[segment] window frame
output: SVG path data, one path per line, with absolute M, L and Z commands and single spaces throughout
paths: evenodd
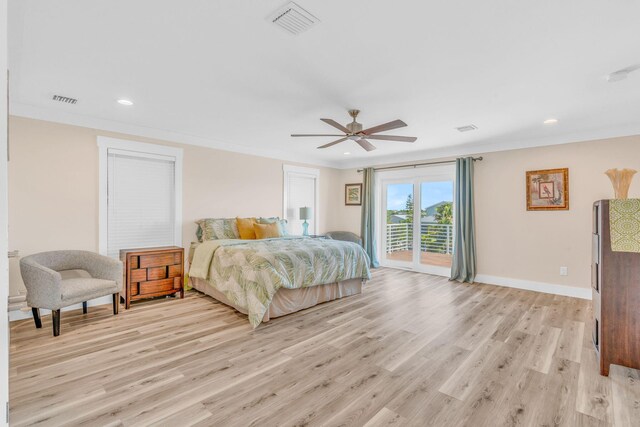
M 98 136 L 97 141 L 99 153 L 99 254 L 107 255 L 108 247 L 108 156 L 110 150 L 115 152 L 126 153 L 137 157 L 153 159 L 164 158 L 174 159 L 174 196 L 175 200 L 174 225 L 174 245 L 182 248 L 182 200 L 183 170 L 183 149 L 181 148 L 114 138 Z

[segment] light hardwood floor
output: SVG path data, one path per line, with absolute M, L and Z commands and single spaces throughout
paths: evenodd
M 433 276 L 390 269 L 378 269 L 362 295 L 328 303 L 272 321 L 252 331 L 244 316 L 202 294 L 189 292 L 184 300 L 165 299 L 142 302 L 114 317 L 109 306 L 91 309 L 87 316 L 80 311 L 63 313 L 61 337 L 52 338 L 50 320 L 45 317 L 43 329 L 36 330 L 31 320 L 11 323 L 11 358 L 10 389 L 11 425 L 134 425 L 199 426 L 346 425 L 462 425 L 477 426 L 524 425 L 640 425 L 640 372 L 614 366 L 609 378 L 599 376 L 590 340 L 590 303 L 582 300 L 485 285 L 464 285 Z

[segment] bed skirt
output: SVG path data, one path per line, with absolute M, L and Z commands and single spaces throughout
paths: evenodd
M 295 289 L 280 288 L 276 293 L 269 307 L 263 318 L 263 322 L 267 322 L 272 318 L 280 317 L 289 314 L 326 302 L 362 293 L 363 283 L 363 279 L 358 278 L 335 283 L 327 284 Z M 197 278 L 190 278 L 189 283 L 194 289 L 206 294 L 246 315 L 247 313 L 245 309 L 236 306 L 226 298 L 224 294 L 208 284 L 205 280 Z

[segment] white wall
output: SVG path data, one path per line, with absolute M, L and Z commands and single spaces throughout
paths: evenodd
M 7 246 L 8 240 L 8 198 L 7 193 L 8 189 L 7 156 L 7 107 L 7 25 L 7 0 L 0 0 L 0 425 L 4 425 L 7 418 L 5 402 L 8 402 L 8 354 L 9 342 L 8 319 L 8 291 L 9 287 L 8 278 Z

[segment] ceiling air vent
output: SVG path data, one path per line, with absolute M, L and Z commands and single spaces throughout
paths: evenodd
M 53 100 L 56 101 L 71 104 L 76 104 L 78 100 L 76 99 L 58 95 L 53 95 Z
M 471 124 L 469 125 L 459 127 L 455 128 L 460 132 L 465 132 L 472 131 L 478 129 L 476 125 Z
M 305 31 L 320 22 L 320 20 L 294 2 L 291 2 L 270 15 L 268 19 L 274 24 L 293 35 L 297 35 Z

